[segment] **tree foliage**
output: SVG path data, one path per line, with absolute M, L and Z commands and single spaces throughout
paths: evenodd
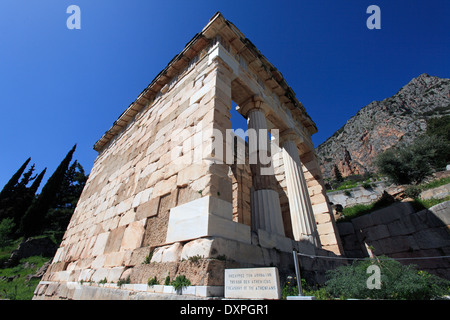
M 76 160 L 71 163 L 76 148 L 76 144 L 67 154 L 58 167 L 46 183 L 39 194 L 37 194 L 46 172 L 46 168 L 38 174 L 34 174 L 35 168 L 34 163 L 28 170 L 26 169 L 32 158 L 27 159 L 13 175 L 0 193 L 0 247 L 8 244 L 13 240 L 24 237 L 39 235 L 46 231 L 50 231 L 57 240 L 62 235 L 66 229 L 87 179 L 83 167 Z
M 447 141 L 448 142 L 450 142 L 450 115 L 449 115 L 437 118 L 432 118 L 427 121 L 427 127 L 426 134 L 430 136 L 436 136 L 441 137 Z
M 416 300 L 426 300 L 435 298 L 449 294 L 450 285 L 449 281 L 430 274 L 426 272 L 417 270 L 415 265 L 403 265 L 396 261 L 383 256 L 378 259 L 357 261 L 350 265 L 342 266 L 327 272 L 328 281 L 326 283 L 326 289 L 333 297 L 364 299 L 383 299 Z M 367 282 L 370 275 L 368 268 L 372 265 L 379 266 L 381 285 L 379 289 L 375 288 L 369 289 Z
M 65 176 L 57 193 L 53 204 L 45 216 L 46 223 L 45 224 L 50 229 L 54 231 L 64 232 L 65 231 L 76 206 L 87 179 L 83 167 L 75 160 L 65 173 Z
M 344 180 L 342 175 L 339 169 L 335 163 L 334 168 L 335 180 L 338 182 L 343 182 L 343 180 Z
M 380 173 L 389 177 L 395 184 L 417 184 L 421 182 L 427 177 L 431 175 L 436 170 L 440 170 L 450 159 L 450 144 L 444 138 L 434 135 L 422 135 L 414 140 L 410 145 L 389 149 L 379 155 L 375 161 Z
M 58 193 L 59 193 L 74 152 L 75 152 L 76 144 L 68 153 L 44 186 L 41 193 L 39 195 L 27 210 L 21 221 L 21 230 L 24 236 L 27 237 L 38 234 L 43 231 L 44 223 L 47 212 L 49 210 L 56 199 Z
M 14 204 L 17 197 L 17 191 L 19 183 L 19 180 L 26 168 L 28 164 L 32 160 L 29 157 L 22 165 L 13 175 L 3 188 L 0 194 L 0 219 L 10 217 L 11 213 L 11 208 Z

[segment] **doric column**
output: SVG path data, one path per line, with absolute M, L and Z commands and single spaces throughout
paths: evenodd
M 296 140 L 300 137 L 296 137 L 294 133 L 280 135 L 283 151 L 283 158 L 287 188 L 288 197 L 293 234 L 296 241 L 306 240 L 317 246 L 319 243 L 316 225 L 308 191 L 305 178 L 303 173 L 302 166 L 297 147 Z
M 245 104 L 242 109 L 248 120 L 249 148 L 249 158 L 252 175 L 253 190 L 251 198 L 252 222 L 252 227 L 255 231 L 261 229 L 284 236 L 284 229 L 279 198 L 279 195 L 275 188 L 275 179 L 270 151 L 270 142 L 268 136 L 268 128 L 264 111 L 262 105 L 262 99 L 254 98 Z

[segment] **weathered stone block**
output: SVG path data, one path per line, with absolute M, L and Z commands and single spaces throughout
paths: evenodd
M 180 260 L 181 255 L 183 247 L 180 243 L 177 242 L 169 246 L 165 247 L 162 253 L 161 262 L 176 262 Z
M 444 225 L 450 225 L 450 201 L 446 201 L 436 205 L 429 209 Z
M 369 245 L 373 245 L 375 249 L 375 254 L 388 254 L 409 251 L 418 250 L 419 248 L 415 240 L 412 236 L 399 236 L 397 237 L 391 237 L 382 239 L 375 241 L 369 243 Z
M 336 235 L 334 233 L 330 234 L 320 235 L 320 242 L 322 246 L 334 245 L 338 244 L 337 243 Z
M 321 235 L 329 234 L 333 233 L 334 234 L 335 232 L 334 227 L 332 223 L 333 222 L 329 222 L 327 223 L 318 224 L 317 226 L 317 230 L 320 236 Z
M 425 229 L 420 231 L 413 234 L 415 240 L 420 249 L 426 249 L 441 248 L 445 247 L 450 246 L 450 237 L 448 231 L 443 229 L 433 228 L 434 229 Z
M 152 199 L 139 205 L 136 209 L 136 220 L 141 220 L 145 218 L 152 217 L 156 215 L 157 215 L 159 206 L 159 198 L 154 198 Z
M 129 224 L 127 228 L 125 229 L 122 241 L 120 250 L 132 250 L 137 248 L 141 246 L 142 241 L 144 233 L 144 230 L 143 221 L 136 221 L 134 222 Z
M 260 229 L 258 229 L 258 235 L 259 243 L 262 247 L 267 248 L 275 248 L 282 251 L 287 252 L 292 252 L 293 248 L 291 239 L 272 233 L 270 233 L 264 230 Z
M 402 217 L 402 219 L 393 221 L 386 225 L 388 226 L 389 232 L 391 236 L 395 236 L 406 235 L 414 233 L 416 231 L 416 227 L 414 224 L 410 223 L 409 216 L 409 215 L 406 217 Z
M 389 237 L 390 235 L 388 228 L 386 225 L 378 225 L 365 229 L 365 233 L 367 241 L 372 241 L 381 239 Z
M 246 237 L 244 228 L 248 228 L 248 226 L 237 226 L 237 223 L 232 221 L 232 204 L 214 197 L 207 196 L 187 203 L 171 209 L 170 214 L 169 223 L 166 240 L 167 243 L 194 239 L 207 236 L 218 236 L 231 237 L 234 239 L 245 239 Z M 238 229 L 245 234 L 237 234 Z M 249 228 L 248 230 L 248 243 L 250 239 Z
M 126 257 L 127 252 L 123 251 L 119 252 L 112 252 L 106 255 L 104 266 L 109 268 L 117 266 L 122 266 Z
M 140 248 L 134 249 L 131 254 L 130 260 L 126 266 L 133 266 L 138 265 L 144 263 L 145 260 L 147 256 L 149 256 L 151 249 L 150 247 L 142 247 Z
M 121 245 L 124 232 L 126 228 L 127 227 L 123 226 L 115 229 L 110 232 L 106 243 L 104 252 L 105 254 L 113 252 L 119 251 Z
M 152 195 L 152 198 L 165 195 L 175 190 L 177 186 L 177 175 L 173 176 L 167 180 L 163 180 L 158 182 L 154 187 Z
M 399 203 L 395 203 L 390 206 L 376 211 L 370 214 L 372 220 L 374 224 L 387 224 L 397 219 L 400 219 L 402 216 L 414 213 L 414 210 L 411 204 L 406 202 L 401 202 Z
M 338 230 L 341 237 L 344 236 L 352 234 L 354 234 L 354 228 L 352 223 L 350 222 L 339 222 L 341 223 L 337 223 Z
M 106 246 L 107 241 L 109 236 L 109 232 L 105 232 L 98 235 L 94 246 L 92 251 L 92 255 L 95 256 L 97 256 L 103 254 Z
M 355 230 L 360 230 L 371 226 L 375 224 L 374 223 L 371 218 L 371 216 L 370 214 L 366 214 L 356 218 L 352 219 L 352 222 Z
M 166 235 L 169 219 L 170 209 L 176 206 L 177 200 L 177 190 L 165 196 L 161 197 L 157 216 L 147 218 L 145 229 L 144 239 L 142 245 L 147 246 L 156 247 L 165 244 Z
M 91 277 L 91 281 L 98 283 L 99 282 L 105 279 L 107 279 L 108 273 L 109 273 L 109 269 L 107 268 L 101 268 L 97 270 L 96 270 L 92 276 Z

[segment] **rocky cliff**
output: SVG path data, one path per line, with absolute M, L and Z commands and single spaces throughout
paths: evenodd
M 441 116 L 450 113 L 450 79 L 434 77 L 427 74 L 423 74 L 412 80 L 393 96 L 382 101 L 375 101 L 359 110 L 356 115 L 349 119 L 346 124 L 320 145 L 316 149 L 320 162 L 324 178 L 331 178 L 335 175 L 333 169 L 336 164 L 343 176 L 376 171 L 373 161 L 379 153 L 399 143 L 409 143 L 426 130 L 426 121 L 431 117 Z

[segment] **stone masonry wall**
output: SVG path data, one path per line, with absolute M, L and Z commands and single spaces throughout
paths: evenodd
M 86 270 L 105 274 L 108 281 L 117 281 L 136 250 L 143 246 L 156 247 L 164 244 L 170 208 L 203 196 L 211 195 L 232 202 L 231 181 L 223 165 L 207 164 L 194 160 L 205 155 L 210 149 L 210 137 L 204 134 L 211 130 L 218 110 L 214 100 L 227 88 L 217 84 L 219 77 L 216 64 L 209 64 L 207 59 L 200 59 L 194 67 L 189 68 L 145 109 L 136 115 L 135 119 L 103 149 L 96 160 L 82 195 L 59 248 L 45 277 L 54 281 L 79 281 L 86 276 Z M 114 269 L 115 272 L 105 273 L 103 269 Z M 72 271 L 67 279 L 67 270 Z M 216 127 L 221 124 L 214 123 Z
M 345 252 L 346 257 L 368 257 L 366 246 L 373 246 L 375 255 L 386 255 L 393 258 L 409 258 L 439 256 L 450 256 L 450 201 L 446 201 L 427 210 L 415 212 L 410 203 L 397 203 L 389 207 L 353 219 L 349 222 L 337 223 Z M 420 269 L 428 271 L 444 278 L 450 279 L 450 258 L 418 260 L 400 260 L 405 264 L 416 264 Z
M 329 199 L 332 204 L 336 205 L 340 204 L 344 208 L 359 204 L 370 204 L 374 202 L 380 198 L 386 189 L 386 183 L 383 181 L 379 182 L 374 182 L 372 187 L 367 189 L 361 186 L 349 189 L 330 192 L 327 193 Z

